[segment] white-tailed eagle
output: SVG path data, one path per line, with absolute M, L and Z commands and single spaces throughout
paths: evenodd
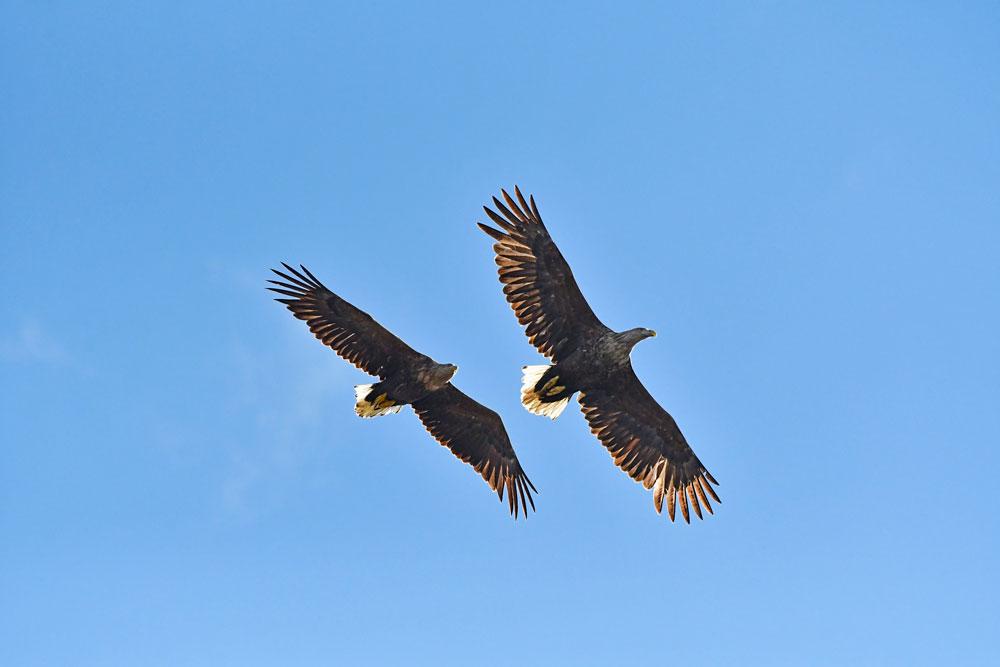
M 712 484 L 718 484 L 691 449 L 672 416 L 661 407 L 640 382 L 629 362 L 632 346 L 656 333 L 643 327 L 615 333 L 598 319 L 581 293 L 568 264 L 549 235 L 532 197 L 527 201 L 515 187 L 516 202 L 506 191 L 501 191 L 506 204 L 493 197 L 496 211 L 484 206 L 484 211 L 499 229 L 480 223 L 479 227 L 496 241 L 493 247 L 503 291 L 532 344 L 553 364 L 523 367 L 522 404 L 533 413 L 556 419 L 576 392 L 591 430 L 608 450 L 617 466 L 652 491 L 655 508 L 660 513 L 665 498 L 670 519 L 675 519 L 675 508 L 679 503 L 684 519 L 690 523 L 689 504 L 700 519 L 703 507 L 712 514 L 711 498 L 720 503 Z

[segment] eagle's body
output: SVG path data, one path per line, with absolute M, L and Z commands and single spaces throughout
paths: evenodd
M 380 382 L 369 385 L 358 385 L 356 393 L 357 402 L 356 409 L 359 416 L 367 418 L 398 411 L 402 406 L 415 404 L 431 394 L 444 388 L 457 371 L 457 367 L 451 364 L 440 364 L 427 357 L 410 365 L 404 366 Z
M 684 518 L 689 521 L 689 500 L 697 516 L 702 517 L 701 506 L 712 512 L 708 497 L 719 500 L 711 485 L 717 484 L 692 451 L 672 417 L 652 397 L 637 378 L 631 365 L 630 352 L 636 343 L 656 334 L 643 327 L 616 333 L 601 322 L 585 300 L 564 257 L 550 237 L 532 197 L 529 204 L 515 188 L 516 201 L 503 191 L 506 205 L 493 197 L 497 212 L 485 207 L 485 212 L 500 230 L 480 223 L 480 228 L 495 240 L 494 249 L 503 290 L 532 344 L 554 363 L 524 367 L 522 402 L 531 413 L 557 418 L 573 395 L 579 393 L 579 402 L 592 431 L 609 451 L 617 465 L 646 488 L 652 488 L 657 513 L 666 498 L 669 517 L 674 518 L 675 503 L 679 500 Z
M 608 329 L 596 335 L 582 340 L 578 346 L 553 358 L 557 362 L 550 366 L 526 366 L 524 393 L 530 403 L 538 403 L 538 409 L 531 411 L 556 418 L 571 397 L 588 386 L 611 386 L 622 381 L 624 372 L 630 367 L 630 352 L 635 343 L 653 333 L 642 334 L 648 330 L 638 329 L 620 333 Z
M 301 273 L 285 263 L 287 273 L 273 270 L 282 280 L 269 282 L 277 286 L 269 289 L 286 297 L 279 299 L 297 318 L 305 321 L 316 338 L 364 371 L 379 378 L 377 383 L 356 386 L 356 413 L 362 417 L 373 417 L 397 412 L 409 404 L 432 436 L 459 458 L 472 466 L 498 495 L 502 501 L 506 492 L 511 513 L 516 517 L 523 508 L 526 515 L 528 505 L 535 509 L 531 493 L 534 488 L 521 467 L 502 421 L 497 414 L 460 391 L 450 381 L 458 369 L 454 364 L 441 364 L 413 349 L 377 322 L 368 314 L 329 290 L 303 266 Z
M 553 367 L 561 370 L 560 375 L 565 382 L 577 390 L 581 389 L 587 384 L 603 384 L 608 382 L 629 366 L 631 350 L 635 343 L 647 336 L 638 336 L 640 330 L 618 333 L 609 330 L 596 338 L 582 341 L 579 347 L 571 351 Z

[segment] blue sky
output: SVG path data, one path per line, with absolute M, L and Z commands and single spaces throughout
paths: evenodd
M 994 664 L 1000 651 L 997 602 L 1000 276 L 1000 10 L 995 3 L 842 3 L 826 8 L 800 3 L 649 3 L 407 7 L 390 2 L 349 4 L 59 3 L 4 2 L 0 11 L 0 251 L 7 295 L 0 303 L 0 662 L 7 665 L 623 664 L 637 662 L 785 665 Z M 595 311 L 614 329 L 648 326 L 660 335 L 635 349 L 633 364 L 721 484 L 717 516 L 688 527 L 655 515 L 649 494 L 616 469 L 574 408 L 552 423 L 518 406 L 519 367 L 539 361 L 501 297 L 488 240 L 474 225 L 490 195 L 516 183 L 532 193 Z M 502 414 L 526 471 L 538 487 L 538 513 L 516 524 L 477 477 L 426 435 L 411 412 L 367 422 L 354 417 L 352 386 L 368 380 L 318 343 L 263 290 L 268 268 L 282 260 L 301 263 L 423 352 L 461 367 L 456 384 Z

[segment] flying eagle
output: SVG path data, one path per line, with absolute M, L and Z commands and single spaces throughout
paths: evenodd
M 665 497 L 669 516 L 674 521 L 678 501 L 685 521 L 690 522 L 689 501 L 696 515 L 702 519 L 702 506 L 713 514 L 709 497 L 721 503 L 711 484 L 719 485 L 689 446 L 673 418 L 651 396 L 635 374 L 630 361 L 631 349 L 640 341 L 656 335 L 650 329 L 636 328 L 621 333 L 612 331 L 597 318 L 580 291 L 569 266 L 549 234 L 539 214 L 533 196 L 527 202 L 515 186 L 516 201 L 502 190 L 506 204 L 492 197 L 498 213 L 484 206 L 484 211 L 500 230 L 478 222 L 479 227 L 496 241 L 493 247 L 503 290 L 532 344 L 554 364 L 523 367 L 522 403 L 530 412 L 556 419 L 577 391 L 582 410 L 591 430 L 609 451 L 616 465 L 648 489 L 652 488 L 655 509 L 660 514 Z
M 526 518 L 528 505 L 535 509 L 531 491 L 537 492 L 520 465 L 502 421 L 496 413 L 464 394 L 450 382 L 457 370 L 454 364 L 441 364 L 414 350 L 364 312 L 329 290 L 302 265 L 301 272 L 283 263 L 287 273 L 272 269 L 282 280 L 267 280 L 275 286 L 267 289 L 289 298 L 278 298 L 297 318 L 305 321 L 313 335 L 341 356 L 369 374 L 380 378 L 380 382 L 355 386 L 357 415 L 367 418 L 399 412 L 404 405 L 411 405 L 423 425 L 439 443 L 449 448 L 455 456 L 472 466 L 503 501 L 506 492 L 511 514 L 516 518 L 522 511 Z

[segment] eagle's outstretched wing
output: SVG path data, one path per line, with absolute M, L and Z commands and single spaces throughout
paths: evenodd
M 502 421 L 496 413 L 471 398 L 450 384 L 411 405 L 420 420 L 435 439 L 448 448 L 461 460 L 471 465 L 498 495 L 501 501 L 506 493 L 511 512 L 516 518 L 521 510 L 527 516 L 528 503 L 535 510 L 531 492 L 537 492 L 520 465 Z
M 306 321 L 315 337 L 367 373 L 384 379 L 401 368 L 429 360 L 426 356 L 417 352 L 377 322 L 368 314 L 331 292 L 302 265 L 302 273 L 283 262 L 284 267 L 290 274 L 272 269 L 284 281 L 268 280 L 276 286 L 267 289 L 291 298 L 277 298 L 299 319 Z
M 602 387 L 582 389 L 579 398 L 583 412 L 592 431 L 609 451 L 617 465 L 635 480 L 654 490 L 654 503 L 658 513 L 662 511 L 662 502 L 666 496 L 669 517 L 674 520 L 678 496 L 684 519 L 690 523 L 689 500 L 697 517 L 702 518 L 701 505 L 713 514 L 709 498 L 720 501 L 712 486 L 717 483 L 689 446 L 673 418 L 655 400 L 641 383 L 630 365 Z
M 502 191 L 507 207 L 494 196 L 493 201 L 500 214 L 484 206 L 484 211 L 502 231 L 477 222 L 481 229 L 497 241 L 493 246 L 503 290 L 532 344 L 548 358 L 558 361 L 564 353 L 574 350 L 582 340 L 609 331 L 598 319 L 581 293 L 568 264 L 551 238 L 541 219 L 532 195 L 529 205 L 515 186 L 516 203 L 506 192 Z

